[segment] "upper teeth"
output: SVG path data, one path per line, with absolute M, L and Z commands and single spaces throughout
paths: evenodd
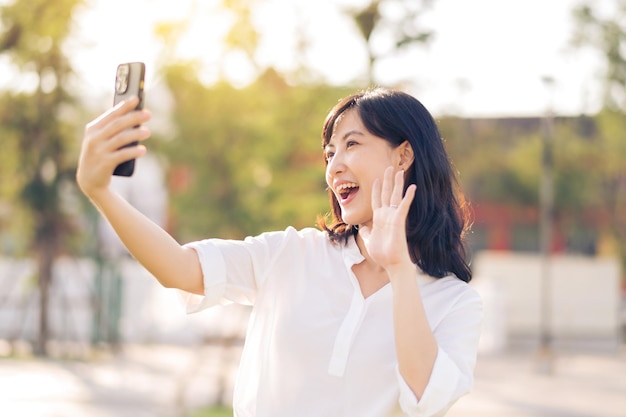
M 336 189 L 338 193 L 340 193 L 349 188 L 355 188 L 359 186 L 355 183 L 343 183 L 339 185 L 338 185 Z

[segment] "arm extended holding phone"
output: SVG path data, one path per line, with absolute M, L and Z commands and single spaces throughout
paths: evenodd
M 126 163 L 125 173 L 129 172 L 129 162 L 146 154 L 146 147 L 140 143 L 151 135 L 149 129 L 142 125 L 150 119 L 150 112 L 142 108 L 142 101 L 132 85 L 135 81 L 131 76 L 128 80 L 128 88 L 124 89 L 121 85 L 119 91 L 124 97 L 117 98 L 117 80 L 116 84 L 116 105 L 102 114 L 86 126 L 79 159 L 76 177 L 79 187 L 108 221 L 122 242 L 132 255 L 136 259 L 165 287 L 182 289 L 194 293 L 203 294 L 204 289 L 199 261 L 194 249 L 183 247 L 164 230 L 130 204 L 110 187 L 111 177 L 114 172 Z

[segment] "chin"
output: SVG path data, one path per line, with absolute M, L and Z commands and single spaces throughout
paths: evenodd
M 365 217 L 359 213 L 349 212 L 342 210 L 342 218 L 343 222 L 349 225 L 357 225 L 364 224 L 365 222 Z

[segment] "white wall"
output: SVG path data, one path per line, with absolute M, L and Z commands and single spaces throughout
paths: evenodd
M 219 307 L 191 315 L 186 315 L 177 291 L 161 287 L 147 271 L 131 258 L 122 256 L 116 263 L 122 278 L 122 309 L 120 329 L 123 342 L 195 343 L 221 334 L 244 333 L 249 308 L 236 306 Z M 615 345 L 619 343 L 622 324 L 620 314 L 621 297 L 619 265 L 614 259 L 573 256 L 556 256 L 550 262 L 550 330 L 557 341 L 596 341 Z M 502 350 L 520 341 L 537 340 L 541 326 L 541 258 L 535 255 L 527 254 L 484 252 L 476 255 L 473 265 L 475 275 L 472 284 L 483 297 L 485 312 L 481 349 L 490 352 Z M 93 260 L 64 258 L 56 262 L 50 306 L 52 335 L 58 340 L 76 340 L 87 343 L 91 340 L 95 277 L 98 270 Z M 38 324 L 38 300 L 34 278 L 35 266 L 31 260 L 17 260 L 0 257 L 0 339 L 15 338 L 33 340 Z
M 604 341 L 608 343 L 619 343 L 622 324 L 620 314 L 622 299 L 619 262 L 615 259 L 567 255 L 553 255 L 545 265 L 540 255 L 500 252 L 480 252 L 473 261 L 474 278 L 473 283 L 483 296 L 485 304 L 485 320 L 484 343 L 485 349 L 498 350 L 515 340 L 538 338 L 542 326 L 542 295 L 547 293 L 547 328 L 557 341 Z
M 131 258 L 125 257 L 116 261 L 122 284 L 120 332 L 121 342 L 144 343 L 152 342 L 163 343 L 198 343 L 208 338 L 221 335 L 244 334 L 249 308 L 237 306 L 218 307 L 190 315 L 186 314 L 177 290 L 163 288 L 144 268 Z M 95 278 L 99 269 L 93 260 L 85 259 L 61 258 L 55 263 L 49 309 L 51 334 L 53 339 L 60 341 L 74 341 L 88 344 L 91 340 L 93 327 L 93 313 L 98 307 L 95 288 Z M 31 260 L 19 260 L 0 257 L 0 339 L 34 340 L 39 326 L 39 299 L 35 279 L 35 263 Z M 112 274 L 104 280 L 111 284 Z
M 179 294 L 174 290 L 163 288 L 146 270 L 130 257 L 106 220 L 99 216 L 97 240 L 102 256 L 108 260 L 108 269 L 102 273 L 98 265 L 91 259 L 61 258 L 55 262 L 50 298 L 49 315 L 51 337 L 56 340 L 91 343 L 94 325 L 94 311 L 100 310 L 106 314 L 112 308 L 101 304 L 96 287 L 97 277 L 101 273 L 106 294 L 117 294 L 111 289 L 119 278 L 122 284 L 121 296 L 107 296 L 104 303 L 121 303 L 119 329 L 121 342 L 196 343 L 205 339 L 221 335 L 243 334 L 250 308 L 236 306 L 218 307 L 193 315 L 186 315 Z M 32 259 L 16 259 L 0 256 L 0 339 L 23 340 L 34 341 L 39 328 L 39 298 L 37 287 L 35 263 Z M 112 177 L 112 187 L 147 217 L 161 226 L 165 226 L 167 214 L 167 191 L 165 185 L 163 162 L 149 153 L 137 161 L 133 177 Z

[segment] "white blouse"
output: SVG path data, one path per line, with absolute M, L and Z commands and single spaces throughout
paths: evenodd
M 343 417 L 442 416 L 451 405 L 472 387 L 482 315 L 482 302 L 476 291 L 458 278 L 451 276 L 438 279 L 422 274 L 416 275 L 428 319 L 439 346 L 438 354 L 427 388 L 418 400 L 399 373 L 393 332 L 392 297 L 390 283 L 365 299 L 351 267 L 364 260 L 353 238 L 347 245 L 332 244 L 325 232 L 311 228 L 298 231 L 290 227 L 283 231 L 267 233 L 240 241 L 212 239 L 188 243 L 198 253 L 204 278 L 205 297 L 185 293 L 188 313 L 196 312 L 211 306 L 233 302 L 253 305 L 234 394 L 234 412 L 236 417 Z

